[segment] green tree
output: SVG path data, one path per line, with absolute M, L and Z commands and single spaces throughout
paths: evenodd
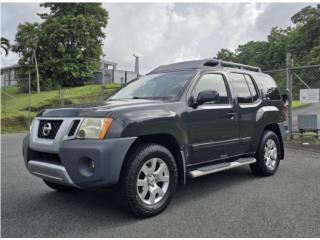
M 37 14 L 44 20 L 39 24 L 25 23 L 20 25 L 16 37 L 16 43 L 14 49 L 20 56 L 19 62 L 24 68 L 25 72 L 31 70 L 30 66 L 32 59 L 35 63 L 37 71 L 31 73 L 41 77 L 41 89 L 49 89 L 61 86 L 75 86 L 82 85 L 86 82 L 91 81 L 94 73 L 99 69 L 100 65 L 99 61 L 102 54 L 102 47 L 105 36 L 103 29 L 107 26 L 108 18 L 108 12 L 103 8 L 101 3 L 45 3 L 40 6 L 50 9 L 48 13 Z
M 319 44 L 320 40 L 320 7 L 317 8 L 309 6 L 304 8 L 300 11 L 294 15 L 293 15 L 291 19 L 296 26 L 293 32 L 289 35 L 288 44 L 288 49 L 294 56 L 298 60 L 300 64 L 309 64 L 307 60 L 309 59 L 308 55 L 310 54 L 313 48 Z
M 38 23 L 27 23 L 29 22 L 21 24 L 18 26 L 18 32 L 17 32 L 15 41 L 18 42 L 13 46 L 13 50 L 21 55 L 19 62 L 23 67 L 26 66 L 30 67 L 34 62 L 36 73 L 36 80 L 37 92 L 40 92 L 40 80 L 39 73 L 38 64 L 39 40 L 41 32 L 40 27 Z
M 264 41 L 251 41 L 243 45 L 241 45 L 236 49 L 237 59 L 240 62 L 245 64 L 259 66 L 264 69 L 265 67 L 266 69 L 268 64 L 265 57 L 265 52 L 267 52 L 269 47 L 268 43 Z
M 270 32 L 267 38 L 267 41 L 251 41 L 243 45 L 238 46 L 234 53 L 230 50 L 222 49 L 218 52 L 217 57 L 225 60 L 229 60 L 231 59 L 236 62 L 240 62 L 246 64 L 257 65 L 264 69 L 275 69 L 284 68 L 285 66 L 286 53 L 291 52 L 294 58 L 296 65 L 313 64 L 320 64 L 318 56 L 320 55 L 319 49 L 320 37 L 320 7 L 307 6 L 292 16 L 291 20 L 295 26 L 285 28 L 273 27 Z
M 102 47 L 105 36 L 103 29 L 106 27 L 108 19 L 108 12 L 102 7 L 100 3 L 47 3 L 40 5 L 50 9 L 50 14 L 40 14 L 41 18 L 45 20 L 42 24 L 42 52 L 41 59 L 43 67 L 43 72 L 46 77 L 56 83 L 65 86 L 73 86 L 80 85 L 92 79 L 93 74 L 98 70 L 100 65 L 99 61 L 102 54 Z
M 3 37 L 1 37 L 1 47 L 4 51 L 6 56 L 8 55 L 10 47 L 10 43 L 8 39 Z
M 216 58 L 220 60 L 229 61 L 234 61 L 235 57 L 235 53 L 228 49 L 226 49 L 224 48 L 220 50 L 217 54 Z
M 273 27 L 270 32 L 267 38 L 267 41 L 251 41 L 245 44 L 241 45 L 233 52 L 229 50 L 222 49 L 218 52 L 217 57 L 224 60 L 230 60 L 245 64 L 260 66 L 264 70 L 269 70 L 285 68 L 286 54 L 288 51 L 292 54 L 295 66 L 312 65 L 320 64 L 320 5 L 317 7 L 308 6 L 300 10 L 300 11 L 293 15 L 291 19 L 294 25 L 286 28 Z M 310 69 L 306 70 L 301 70 L 298 75 L 303 79 L 308 79 L 309 85 L 317 87 L 320 83 L 318 78 L 320 73 L 318 69 Z M 276 80 L 281 88 L 285 88 L 285 79 L 283 73 L 276 73 L 272 75 Z M 295 87 L 294 96 L 297 96 L 299 87 Z M 295 81 L 293 85 L 299 86 L 300 81 Z

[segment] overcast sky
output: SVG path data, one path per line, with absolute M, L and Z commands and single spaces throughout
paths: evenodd
M 199 3 L 120 3 L 104 3 L 103 5 L 109 12 L 109 22 L 106 30 L 106 37 L 103 49 L 107 60 L 117 62 L 119 69 L 133 70 L 134 63 L 133 52 L 141 56 L 140 65 L 141 72 L 145 73 L 160 65 L 181 60 L 199 59 L 213 57 L 222 48 L 234 49 L 239 45 L 251 40 L 266 40 L 268 34 L 273 26 L 285 27 L 291 25 L 290 17 L 302 8 L 308 5 L 317 5 L 313 3 Z M 26 21 L 37 22 L 41 19 L 35 14 L 47 11 L 37 3 L 1 3 L 1 35 L 13 42 L 16 34 L 18 24 Z M 11 53 L 6 57 L 1 56 L 2 66 L 18 63 L 18 55 Z

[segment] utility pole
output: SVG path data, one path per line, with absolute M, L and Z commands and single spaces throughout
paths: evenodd
M 6 112 L 6 91 L 5 93 L 6 88 L 6 84 L 5 75 L 3 79 L 3 85 L 4 83 L 3 88 L 3 103 L 4 107 L 3 108 L 3 112 Z
M 40 84 L 39 73 L 37 60 L 35 50 L 33 50 L 33 58 L 35 62 L 36 73 L 37 81 L 37 92 L 40 93 Z
M 102 70 L 102 81 L 104 85 L 105 83 L 105 56 L 107 55 L 103 54 L 102 63 L 102 68 L 101 66 Z
M 288 95 L 288 126 L 289 136 L 289 140 L 292 139 L 292 99 L 292 84 L 293 74 L 292 70 L 293 64 L 293 60 L 291 54 L 292 53 L 287 53 L 286 58 L 286 75 L 287 79 L 286 84 L 286 88 Z
M 135 71 L 137 75 L 137 79 L 139 76 L 139 56 L 138 56 L 135 54 L 132 55 L 135 57 Z
M 30 127 L 31 121 L 31 115 L 30 117 L 31 109 L 31 74 L 29 70 L 28 77 L 28 94 L 29 92 L 28 96 L 29 94 L 28 99 L 28 123 Z

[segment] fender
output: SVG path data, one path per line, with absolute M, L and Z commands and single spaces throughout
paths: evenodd
M 179 116 L 176 112 L 170 110 L 164 109 L 157 109 L 155 110 L 140 110 L 133 112 L 127 113 L 130 117 L 130 119 L 134 119 L 134 121 L 130 121 L 126 123 L 122 130 L 121 137 L 136 137 L 149 135 L 160 134 L 167 134 L 172 136 L 176 139 L 181 149 L 188 141 L 186 124 L 182 121 L 183 117 Z

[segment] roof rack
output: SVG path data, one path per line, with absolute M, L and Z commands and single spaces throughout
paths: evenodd
M 213 59 L 217 64 L 217 66 L 224 67 L 228 67 L 242 69 L 248 70 L 252 71 L 261 72 L 261 69 L 262 68 L 253 66 L 242 64 L 227 61 L 223 61 L 218 59 L 214 59 L 213 57 Z
M 261 72 L 261 69 L 258 67 L 252 66 L 236 63 L 225 61 L 224 61 L 217 59 L 211 58 L 209 59 L 197 60 L 180 62 L 166 65 L 159 66 L 159 67 L 148 73 L 150 74 L 160 72 L 177 70 L 178 69 L 197 69 L 205 67 L 227 67 L 234 68 L 243 69 L 251 71 Z

